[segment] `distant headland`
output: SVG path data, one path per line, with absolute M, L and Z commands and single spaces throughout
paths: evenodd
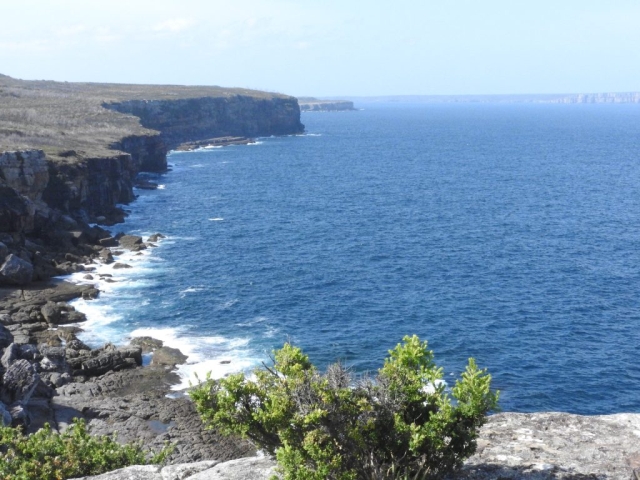
M 335 100 L 319 99 L 312 97 L 299 97 L 298 99 L 301 111 L 350 111 L 355 110 L 353 102 L 348 100 Z
M 498 103 L 502 104 L 517 103 L 564 104 L 640 104 L 640 92 L 624 92 L 622 93 L 583 93 L 561 94 L 506 94 L 484 95 L 401 95 L 379 96 L 362 96 L 336 97 L 340 100 L 350 100 L 355 102 L 372 103 L 426 103 L 433 104 L 466 103 Z

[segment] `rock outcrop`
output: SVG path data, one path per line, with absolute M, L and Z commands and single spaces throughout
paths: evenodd
M 208 461 L 186 464 L 179 464 L 163 467 L 151 465 L 143 466 L 132 466 L 94 477 L 83 477 L 77 480 L 207 480 L 268 480 L 275 472 L 274 462 L 264 457 L 249 457 L 225 462 Z
M 490 417 L 480 433 L 477 453 L 465 462 L 461 470 L 450 476 L 446 480 L 549 480 L 554 479 L 577 480 L 630 480 L 640 477 L 640 414 L 624 414 L 597 416 L 583 416 L 560 413 L 538 413 L 530 414 L 502 413 Z M 175 465 L 162 468 L 158 466 L 131 467 L 95 477 L 84 477 L 99 480 L 122 480 L 127 479 L 154 480 L 177 478 L 194 480 L 199 479 L 266 479 L 274 473 L 275 462 L 270 458 L 248 457 L 221 463 L 214 461 Z M 185 472 L 180 476 L 176 475 L 176 471 Z

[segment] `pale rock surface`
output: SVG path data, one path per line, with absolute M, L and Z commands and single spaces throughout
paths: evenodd
M 83 477 L 77 480 L 200 480 L 267 480 L 274 474 L 275 464 L 272 460 L 262 457 L 248 457 L 221 463 L 214 461 L 206 461 L 187 464 L 170 465 L 163 468 L 158 466 L 132 466 L 94 477 Z

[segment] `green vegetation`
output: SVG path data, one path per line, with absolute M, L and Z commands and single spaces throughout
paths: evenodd
M 97 475 L 130 465 L 156 463 L 161 463 L 171 452 L 172 448 L 168 446 L 156 454 L 143 450 L 141 443 L 121 445 L 116 442 L 115 438 L 106 436 L 90 436 L 87 432 L 85 422 L 76 420 L 63 434 L 54 433 L 48 424 L 37 432 L 28 436 L 24 435 L 17 428 L 5 427 L 0 428 L 0 480 L 59 480 L 90 475 Z
M 491 376 L 470 358 L 466 370 L 449 392 L 442 381 L 443 370 L 435 365 L 432 353 L 417 336 L 407 337 L 391 351 L 375 378 L 366 378 L 354 383 L 348 371 L 339 364 L 332 365 L 321 375 L 300 349 L 288 344 L 274 353 L 274 366 L 256 370 L 253 379 L 241 373 L 219 380 L 208 379 L 192 390 L 191 396 L 206 425 L 224 434 L 238 434 L 251 440 L 277 458 L 280 471 L 286 480 L 348 480 L 402 478 L 440 478 L 457 467 L 475 451 L 477 432 L 488 412 L 496 408 L 499 393 L 490 390 Z

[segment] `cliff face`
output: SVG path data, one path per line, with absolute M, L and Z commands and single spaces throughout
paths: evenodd
M 175 148 L 181 144 L 215 137 L 234 136 L 248 137 L 293 134 L 304 132 L 304 127 L 300 121 L 300 110 L 296 99 L 291 97 L 258 98 L 240 95 L 227 97 L 209 97 L 172 100 L 133 100 L 104 104 L 106 108 L 138 117 L 143 127 L 159 131 L 161 138 L 169 149 Z
M 48 167 L 44 152 L 41 150 L 33 150 L 29 151 L 0 152 L 0 183 L 12 188 L 22 195 L 33 201 L 39 201 L 49 181 L 49 176 Z
M 40 149 L 30 151 L 4 152 L 0 153 L 0 232 L 18 232 L 31 231 L 34 227 L 36 207 L 43 205 L 42 196 L 49 182 L 49 175 L 47 162 L 44 153 Z
M 160 135 L 134 135 L 128 136 L 116 143 L 112 144 L 112 148 L 129 153 L 132 157 L 133 161 L 138 167 L 140 171 L 157 172 L 162 172 L 167 170 L 167 161 L 166 157 L 168 149 Z
M 49 162 L 49 174 L 50 180 L 43 194 L 43 199 L 50 207 L 58 209 L 64 212 L 75 212 L 82 209 L 91 216 L 107 214 L 119 203 L 128 203 L 135 198 L 133 191 L 135 178 L 140 168 L 139 161 L 131 154 L 122 154 L 104 158 L 89 158 L 69 163 Z

